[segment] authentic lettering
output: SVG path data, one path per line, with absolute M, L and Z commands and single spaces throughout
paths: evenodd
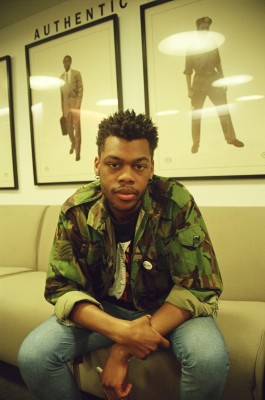
M 102 2 L 97 6 L 88 8 L 83 12 L 80 11 L 75 13 L 73 16 L 67 16 L 59 20 L 52 21 L 53 23 L 46 24 L 40 29 L 36 27 L 34 35 L 34 40 L 41 39 L 50 35 L 60 32 L 60 31 L 69 29 L 81 24 L 92 21 L 95 19 L 103 17 L 107 15 L 107 13 L 112 13 L 117 12 L 118 8 L 124 9 L 128 6 L 128 1 L 122 0 L 109 0 L 109 2 Z

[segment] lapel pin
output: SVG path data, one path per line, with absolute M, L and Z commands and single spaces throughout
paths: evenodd
M 144 261 L 143 263 L 143 267 L 147 270 L 151 270 L 153 268 L 152 264 L 148 261 Z

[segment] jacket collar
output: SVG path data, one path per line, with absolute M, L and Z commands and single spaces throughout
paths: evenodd
M 101 191 L 101 194 L 97 201 L 92 206 L 89 211 L 88 215 L 87 222 L 92 228 L 102 233 L 106 230 L 106 225 L 110 220 L 108 211 L 106 207 L 105 199 Z M 154 206 L 154 202 L 150 195 L 148 186 L 142 200 L 142 204 L 140 209 L 139 216 L 143 217 L 144 214 L 152 215 L 155 211 Z
M 106 229 L 106 224 L 109 219 L 109 216 L 104 197 L 101 190 L 100 181 L 95 181 L 85 185 L 81 186 L 65 203 L 62 208 L 63 213 L 67 213 L 71 208 L 84 204 L 88 204 L 95 203 L 90 206 L 87 219 L 87 223 L 94 229 L 98 231 L 103 233 Z M 139 216 L 147 215 L 152 216 L 160 213 L 160 208 L 157 203 L 153 198 L 150 193 L 150 189 L 149 185 L 148 185 L 144 194 L 140 211 Z

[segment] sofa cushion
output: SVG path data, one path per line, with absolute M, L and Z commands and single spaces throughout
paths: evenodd
M 8 206 L 0 206 L 0 244 L 0 267 L 19 268 L 35 270 L 36 268 L 36 247 L 38 239 L 39 225 L 46 206 L 42 205 L 30 205 Z
M 39 234 L 39 239 L 37 251 L 37 269 L 40 271 L 47 271 L 49 257 L 57 224 L 61 207 L 62 206 L 57 206 L 49 206 L 45 209 L 40 227 Z
M 49 317 L 53 312 L 53 306 L 44 299 L 44 289 L 46 274 L 45 272 L 25 272 L 20 274 L 4 276 L 0 277 L 0 319 L 1 323 L 0 336 L 0 359 L 13 365 L 17 365 L 17 357 L 18 351 L 23 340 L 31 331 Z
M 180 378 L 180 364 L 171 353 L 162 350 L 149 356 L 147 360 L 143 361 L 134 358 L 130 361 L 129 374 L 129 378 L 133 385 L 130 400 L 138 400 L 143 398 L 146 400 L 159 400 L 163 399 L 170 400 L 177 400 L 176 394 L 178 390 Z M 84 357 L 84 362 L 79 365 L 78 374 L 76 379 L 83 391 L 86 391 L 96 396 L 104 398 L 104 393 L 96 371 L 97 366 L 103 367 L 108 354 L 108 348 L 102 348 Z M 145 389 L 148 385 L 148 397 Z
M 0 267 L 0 277 L 19 273 L 24 272 L 28 272 L 33 270 L 29 268 L 12 267 Z
M 264 378 L 265 352 L 265 302 L 239 301 L 223 301 L 220 301 L 220 310 L 218 314 L 217 322 L 223 333 L 230 353 L 230 363 L 229 378 L 227 382 L 224 399 L 233 399 L 247 400 L 255 398 L 262 399 L 262 387 Z M 256 397 L 252 397 L 252 391 L 256 392 Z
M 265 224 L 261 222 L 265 220 L 265 207 L 199 207 L 205 220 L 218 260 L 224 284 L 224 291 L 222 295 L 222 299 L 229 300 L 242 300 L 265 301 L 265 292 L 264 288 L 265 276 L 264 259 L 265 261 L 265 247 L 264 243 L 265 233 Z

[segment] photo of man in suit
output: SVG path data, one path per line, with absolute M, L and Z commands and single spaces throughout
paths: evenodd
M 81 74 L 80 72 L 71 68 L 72 60 L 71 56 L 67 55 L 63 58 L 63 63 L 65 72 L 59 77 L 66 82 L 61 88 L 61 102 L 63 117 L 65 118 L 66 128 L 66 132 L 69 136 L 71 143 L 70 154 L 76 153 L 76 161 L 80 161 L 81 137 L 80 111 L 83 94 L 83 84 Z

